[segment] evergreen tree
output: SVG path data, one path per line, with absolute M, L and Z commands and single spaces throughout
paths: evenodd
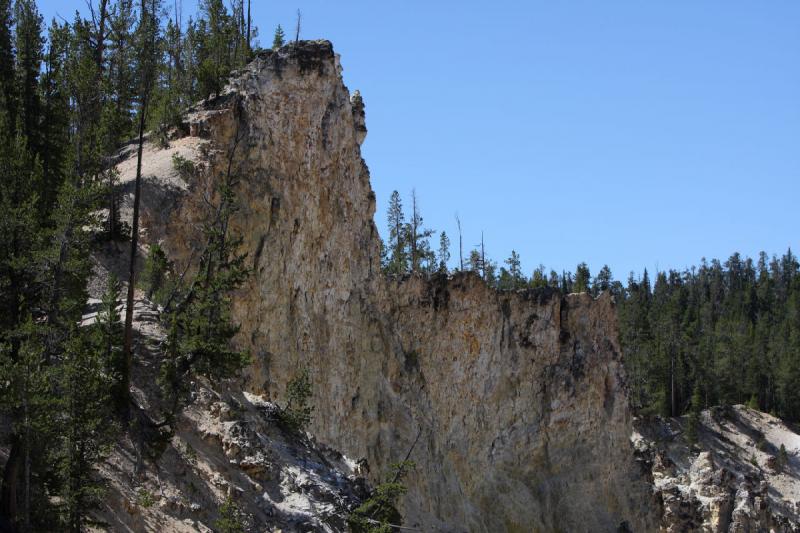
M 522 274 L 521 261 L 519 255 L 516 251 L 512 250 L 510 257 L 504 261 L 508 268 L 502 268 L 499 280 L 499 285 L 500 289 L 515 290 L 523 288 L 528 284 L 523 273 Z
M 42 183 L 40 189 L 39 201 L 41 216 L 45 218 L 53 211 L 58 192 L 70 172 L 71 147 L 70 133 L 71 119 L 68 80 L 66 69 L 71 38 L 69 26 L 59 24 L 54 21 L 50 27 L 44 63 L 44 69 L 40 81 L 40 90 L 42 97 L 42 120 L 40 126 L 41 142 L 45 149 L 41 151 L 40 158 L 42 165 Z
M 393 274 L 404 274 L 407 270 L 407 263 L 406 240 L 405 229 L 406 225 L 399 193 L 395 189 L 391 196 L 387 216 L 389 234 L 388 247 L 390 251 L 388 265 L 388 273 Z
M 430 247 L 429 239 L 433 234 L 433 230 L 423 228 L 423 219 L 418 204 L 415 190 L 412 190 L 412 210 L 411 217 L 405 228 L 407 238 L 410 267 L 411 271 L 416 273 L 422 271 L 429 272 L 434 269 L 435 257 Z
M 203 228 L 207 246 L 201 256 L 195 278 L 174 310 L 170 312 L 171 325 L 165 360 L 162 366 L 161 382 L 171 400 L 172 410 L 167 416 L 173 416 L 180 405 L 180 398 L 183 394 L 187 375 L 195 372 L 214 380 L 231 378 L 250 362 L 249 353 L 232 349 L 231 342 L 239 328 L 232 320 L 232 306 L 231 293 L 244 283 L 249 273 L 245 265 L 246 255 L 238 253 L 242 241 L 241 237 L 232 234 L 230 230 L 230 219 L 239 208 L 234 192 L 239 179 L 232 164 L 240 138 L 238 132 L 228 155 L 228 172 L 207 196 L 219 199 Z
M 529 284 L 531 288 L 542 288 L 548 286 L 548 279 L 546 274 L 544 265 L 540 264 L 534 271 L 530 280 Z
M 273 42 L 272 47 L 274 51 L 284 46 L 285 42 L 285 35 L 283 30 L 280 24 L 276 28 L 274 34 Z
M 447 273 L 447 265 L 450 259 L 450 241 L 448 237 L 443 230 L 440 234 L 438 255 L 439 263 L 439 271 L 443 273 Z
M 13 28 L 12 5 L 11 0 L 0 0 L 0 107 L 5 117 L 6 127 L 13 127 L 16 123 L 16 105 L 14 76 L 15 62 L 13 47 Z
M 14 17 L 16 24 L 16 80 L 17 86 L 16 93 L 19 97 L 19 104 L 21 132 L 27 139 L 29 149 L 38 154 L 42 152 L 41 139 L 39 128 L 40 122 L 39 79 L 43 51 L 42 18 L 38 11 L 34 0 L 16 0 Z
M 602 292 L 612 289 L 613 277 L 610 269 L 608 265 L 604 265 L 592 283 L 592 293 L 595 297 Z
M 577 266 L 574 281 L 574 285 L 571 290 L 578 293 L 582 292 L 586 292 L 589 290 L 591 277 L 589 269 L 586 263 L 582 262 Z
M 58 472 L 63 481 L 62 494 L 66 528 L 76 533 L 83 531 L 89 513 L 102 503 L 103 487 L 93 474 L 93 469 L 108 453 L 116 435 L 116 427 L 112 420 L 111 390 L 113 382 L 108 372 L 109 361 L 105 359 L 108 343 L 107 332 L 98 327 L 95 334 L 73 330 L 66 342 L 64 360 L 59 372 L 61 397 L 64 407 L 64 417 L 62 421 L 66 430 L 62 435 L 60 441 Z M 106 321 L 114 319 L 109 316 Z

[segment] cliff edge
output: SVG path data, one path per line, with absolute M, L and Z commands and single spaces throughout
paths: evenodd
M 380 270 L 380 239 L 374 223 L 375 198 L 360 147 L 366 135 L 364 102 L 343 85 L 339 59 L 328 41 L 301 42 L 261 53 L 249 66 L 234 75 L 224 92 L 193 107 L 167 149 L 148 144 L 144 157 L 143 243 L 161 243 L 178 273 L 190 269 L 203 245 L 198 228 L 209 214 L 207 206 L 215 181 L 230 176 L 240 205 L 231 222 L 253 271 L 247 285 L 234 296 L 235 320 L 242 325 L 237 342 L 255 356 L 246 381 L 248 392 L 273 400 L 282 398 L 286 383 L 304 366 L 311 372 L 315 409 L 311 432 L 349 457 L 365 459 L 374 480 L 407 455 L 416 463 L 403 504 L 406 525 L 424 531 L 650 531 L 659 529 L 663 510 L 660 498 L 652 489 L 652 471 L 637 458 L 631 437 L 633 430 L 611 296 L 563 295 L 550 289 L 498 293 L 473 274 L 387 279 Z M 123 184 L 132 182 L 132 160 L 124 159 L 118 166 Z M 175 154 L 192 162 L 192 173 L 180 172 L 172 162 Z

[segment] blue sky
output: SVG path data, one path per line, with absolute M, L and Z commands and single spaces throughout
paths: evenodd
M 798 208 L 800 188 L 800 2 L 793 0 L 748 1 L 728 0 L 462 2 L 384 1 L 335 2 L 320 0 L 289 2 L 253 2 L 253 17 L 267 46 L 278 22 L 291 34 L 297 7 L 303 12 L 302 38 L 328 38 L 342 57 L 345 82 L 351 90 L 360 89 L 365 100 L 369 133 L 363 147 L 378 200 L 377 224 L 384 233 L 386 202 L 393 189 L 401 191 L 408 205 L 411 189 L 416 188 L 426 225 L 457 239 L 454 213 L 459 212 L 465 231 L 465 246 L 479 243 L 482 230 L 489 254 L 499 262 L 516 248 L 528 274 L 539 262 L 561 271 L 587 260 L 594 274 L 606 262 L 619 279 L 643 268 L 684 268 L 707 256 L 725 258 L 734 251 L 753 256 L 763 249 L 773 254 L 800 247 Z M 64 16 L 85 3 L 47 0 L 39 4 L 47 19 L 57 10 Z M 194 3 L 184 1 L 184 13 L 194 12 Z

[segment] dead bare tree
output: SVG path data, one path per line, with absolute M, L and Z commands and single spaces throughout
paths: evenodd
M 120 415 L 126 424 L 129 419 L 129 393 L 133 355 L 132 348 L 132 326 L 136 275 L 135 266 L 138 243 L 139 212 L 141 199 L 142 161 L 145 126 L 150 94 L 153 85 L 156 36 L 157 28 L 155 8 L 148 14 L 146 0 L 141 1 L 141 26 L 150 33 L 149 49 L 144 50 L 142 66 L 141 103 L 139 111 L 137 161 L 132 219 L 131 241 L 128 278 L 124 332 L 122 376 L 121 376 L 119 405 Z
M 299 41 L 300 32 L 301 28 L 301 21 L 302 15 L 300 10 L 298 8 L 297 12 L 296 31 L 295 43 L 296 45 Z
M 463 239 L 461 222 L 458 213 L 456 213 L 455 216 L 457 224 L 459 236 L 459 253 L 460 267 L 460 271 L 464 271 L 463 252 Z

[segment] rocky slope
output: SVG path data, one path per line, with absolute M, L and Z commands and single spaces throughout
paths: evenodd
M 416 463 L 403 506 L 407 526 L 424 531 L 654 531 L 660 527 L 663 507 L 652 489 L 653 470 L 636 459 L 611 299 L 542 291 L 496 292 L 471 274 L 387 280 L 380 272 L 380 241 L 373 221 L 375 199 L 360 149 L 366 133 L 363 101 L 344 87 L 338 58 L 327 41 L 295 43 L 276 52 L 266 51 L 235 77 L 225 91 L 193 108 L 167 150 L 148 144 L 144 158 L 143 243 L 161 242 L 178 273 L 191 268 L 203 244 L 198 228 L 209 214 L 208 201 L 218 180 L 233 178 L 240 207 L 232 221 L 254 273 L 234 300 L 236 320 L 242 324 L 238 344 L 250 350 L 256 360 L 247 373 L 246 390 L 267 400 L 281 399 L 287 383 L 303 366 L 311 371 L 316 409 L 311 431 L 322 441 L 355 458 L 365 458 L 374 480 L 408 454 Z M 122 181 L 131 187 L 133 159 L 124 157 L 119 166 Z M 172 163 L 174 153 L 193 162 L 194 171 L 180 173 Z
M 718 407 L 702 412 L 696 443 L 690 446 L 685 437 L 687 419 L 639 421 L 633 439 L 638 454 L 652 472 L 654 491 L 662 506 L 661 530 L 668 532 L 694 531 L 735 532 L 765 531 L 800 532 L 800 435 L 776 417 L 740 406 Z
M 138 293 L 134 313 L 134 326 L 138 346 L 133 375 L 134 398 L 141 409 L 135 417 L 131 430 L 122 437 L 98 472 L 107 488 L 103 506 L 94 516 L 97 531 L 130 531 L 211 532 L 219 529 L 216 525 L 226 500 L 236 505 L 234 513 L 249 531 L 302 532 L 324 532 L 345 531 L 348 513 L 367 495 L 365 480 L 354 472 L 355 464 L 337 452 L 318 444 L 307 436 L 285 431 L 277 421 L 276 406 L 259 396 L 242 391 L 236 382 L 212 385 L 200 377 L 191 384 L 191 402 L 178 416 L 172 434 L 162 433 L 151 425 L 162 412 L 154 376 L 158 375 L 159 349 L 166 337 L 157 307 Z M 84 324 L 92 324 L 97 314 L 91 312 L 84 315 Z M 100 264 L 95 270 L 96 278 L 102 278 L 105 271 Z M 115 255 L 107 252 L 96 258 L 113 259 Z M 100 303 L 90 299 L 90 308 Z

